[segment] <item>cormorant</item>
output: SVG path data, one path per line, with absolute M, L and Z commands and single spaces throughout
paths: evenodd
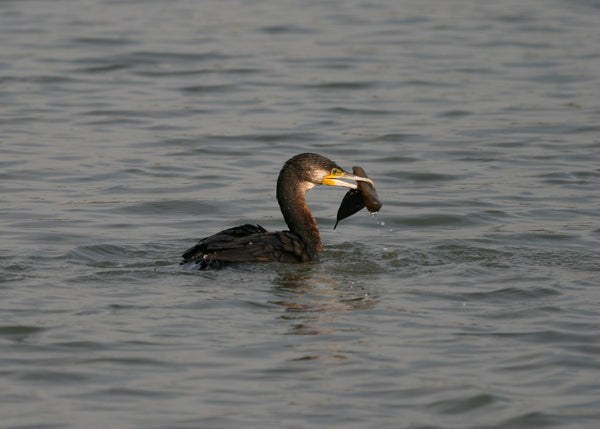
M 216 268 L 239 262 L 275 261 L 286 262 L 307 262 L 314 258 L 322 249 L 321 239 L 316 222 L 305 201 L 305 192 L 320 184 L 356 189 L 357 185 L 344 180 L 362 181 L 374 184 L 369 178 L 360 177 L 346 172 L 334 162 L 327 158 L 313 153 L 304 153 L 295 156 L 288 160 L 281 169 L 277 182 L 277 199 L 289 231 L 268 232 L 259 225 L 248 224 L 227 229 L 201 240 L 182 255 L 183 259 L 182 264 L 192 264 L 199 269 Z

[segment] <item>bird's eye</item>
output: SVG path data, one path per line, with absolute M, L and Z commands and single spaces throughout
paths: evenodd
M 333 168 L 331 172 L 333 175 L 337 175 L 338 174 L 338 170 L 337 168 Z

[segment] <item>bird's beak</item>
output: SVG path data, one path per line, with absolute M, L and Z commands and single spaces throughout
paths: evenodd
M 374 189 L 374 183 L 371 179 L 354 175 L 343 171 L 338 171 L 327 176 L 323 179 L 322 184 L 333 186 L 338 186 L 356 189 L 357 185 L 353 183 L 344 180 L 353 180 L 357 182 L 361 181 L 370 183 Z

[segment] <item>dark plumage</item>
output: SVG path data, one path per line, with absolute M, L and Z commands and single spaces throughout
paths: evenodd
M 260 226 L 248 224 L 227 229 L 201 240 L 182 255 L 184 264 L 194 264 L 198 269 L 217 268 L 239 262 L 265 262 L 269 261 L 292 262 L 306 262 L 314 258 L 322 249 L 321 240 L 316 222 L 305 201 L 305 193 L 315 186 L 323 184 L 346 187 L 354 189 L 358 186 L 340 179 L 372 182 L 368 179 L 346 173 L 334 162 L 318 154 L 304 153 L 293 157 L 286 162 L 280 172 L 277 183 L 277 199 L 289 231 L 268 232 Z
M 205 269 L 210 267 L 219 268 L 235 262 L 249 262 L 253 261 L 260 262 L 276 261 L 285 262 L 305 262 L 311 259 L 309 250 L 301 237 L 290 231 L 268 232 L 259 225 L 246 224 L 241 226 L 230 228 L 203 239 L 196 245 L 188 250 L 182 255 L 184 263 L 192 262 L 198 265 L 197 269 Z

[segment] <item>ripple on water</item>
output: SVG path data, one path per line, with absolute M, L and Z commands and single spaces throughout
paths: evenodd
M 387 175 L 402 180 L 417 182 L 444 182 L 458 180 L 465 177 L 462 176 L 446 174 L 427 172 L 422 172 L 399 171 Z
M 0 338 L 8 339 L 8 340 L 16 342 L 22 342 L 27 340 L 31 337 L 39 334 L 43 332 L 46 328 L 36 326 L 16 325 L 5 325 L 0 327 Z
M 201 94 L 219 94 L 223 93 L 234 92 L 239 93 L 243 91 L 243 87 L 237 84 L 216 84 L 214 85 L 200 85 L 186 86 L 181 88 L 180 90 L 185 93 L 200 95 Z
M 455 215 L 435 213 L 431 213 L 429 214 L 423 214 L 416 216 L 399 216 L 389 221 L 390 226 L 405 227 L 416 228 L 446 227 L 469 226 L 474 225 L 478 223 L 471 215 Z
M 16 379 L 31 383 L 37 385 L 43 384 L 54 385 L 58 383 L 63 384 L 79 384 L 89 382 L 94 378 L 87 373 L 79 371 L 38 370 L 40 371 L 16 371 L 14 375 Z
M 181 217 L 188 216 L 196 216 L 201 217 L 204 215 L 213 215 L 219 212 L 219 206 L 205 201 L 193 200 L 169 200 L 148 201 L 124 205 L 120 206 L 117 211 L 126 214 L 133 214 L 141 216 L 149 216 L 153 215 L 170 216 L 176 215 Z
M 80 246 L 68 252 L 67 257 L 76 263 L 103 268 L 122 266 L 124 258 L 128 260 L 133 256 L 140 258 L 146 257 L 146 252 L 132 246 L 128 246 L 109 244 L 99 244 L 95 245 L 90 245 Z
M 169 246 L 162 244 L 155 245 L 149 244 L 137 246 L 133 245 L 99 244 L 94 245 L 89 245 L 79 246 L 71 250 L 65 255 L 64 259 L 78 265 L 83 265 L 96 268 L 114 268 L 119 269 L 123 268 L 132 270 L 139 275 L 145 271 L 166 265 L 170 265 L 174 263 L 174 259 L 164 260 L 165 256 L 172 250 Z M 125 274 L 127 270 L 123 271 L 119 270 L 118 273 Z M 178 253 L 170 256 L 177 257 Z M 108 273 L 104 271 L 105 276 Z
M 476 409 L 489 406 L 497 402 L 502 402 L 502 398 L 497 398 L 489 394 L 476 394 L 476 395 L 458 398 L 454 398 L 441 400 L 428 404 L 428 406 L 432 411 L 444 414 L 458 414 L 476 410 Z

